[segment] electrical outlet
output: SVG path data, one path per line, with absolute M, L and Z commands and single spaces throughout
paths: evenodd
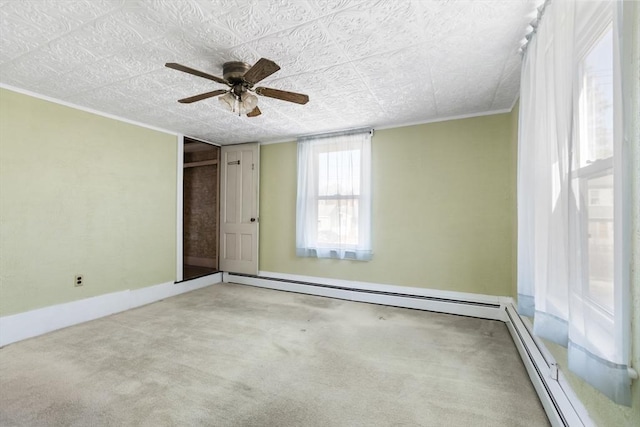
M 74 286 L 77 287 L 83 286 L 84 282 L 83 281 L 83 276 L 81 275 L 76 275 L 74 281 Z

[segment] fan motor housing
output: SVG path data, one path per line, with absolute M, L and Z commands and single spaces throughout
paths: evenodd
M 223 68 L 223 76 L 225 80 L 232 84 L 242 83 L 244 74 L 252 67 L 250 65 L 244 62 L 236 61 L 224 63 Z

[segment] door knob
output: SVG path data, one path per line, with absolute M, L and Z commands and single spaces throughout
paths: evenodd
M 251 222 L 255 222 L 256 220 L 256 218 L 251 218 L 250 220 Z

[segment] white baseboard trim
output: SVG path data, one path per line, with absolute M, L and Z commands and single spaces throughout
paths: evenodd
M 503 306 L 511 302 L 511 298 L 486 295 L 398 286 L 393 285 L 351 281 L 260 271 L 258 276 L 241 275 L 230 273 L 223 273 L 223 282 L 227 282 L 313 295 L 329 297 L 346 300 L 416 309 L 482 318 L 496 320 L 503 320 L 504 315 Z
M 232 283 L 347 300 L 431 311 L 504 321 L 508 329 L 552 426 L 593 427 L 594 423 L 548 352 L 539 343 L 517 313 L 513 298 L 438 290 L 342 280 L 260 271 L 258 276 L 223 273 L 223 282 Z
M 67 327 L 138 307 L 180 294 L 218 283 L 222 282 L 222 273 L 217 273 L 196 279 L 179 283 L 169 282 L 142 288 L 116 292 L 66 303 L 46 307 L 12 315 L 0 317 L 0 347 L 16 342 Z

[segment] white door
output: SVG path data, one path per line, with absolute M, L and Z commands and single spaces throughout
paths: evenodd
M 259 166 L 259 143 L 222 146 L 221 155 L 221 190 L 220 271 L 257 275 L 258 271 L 258 198 Z

